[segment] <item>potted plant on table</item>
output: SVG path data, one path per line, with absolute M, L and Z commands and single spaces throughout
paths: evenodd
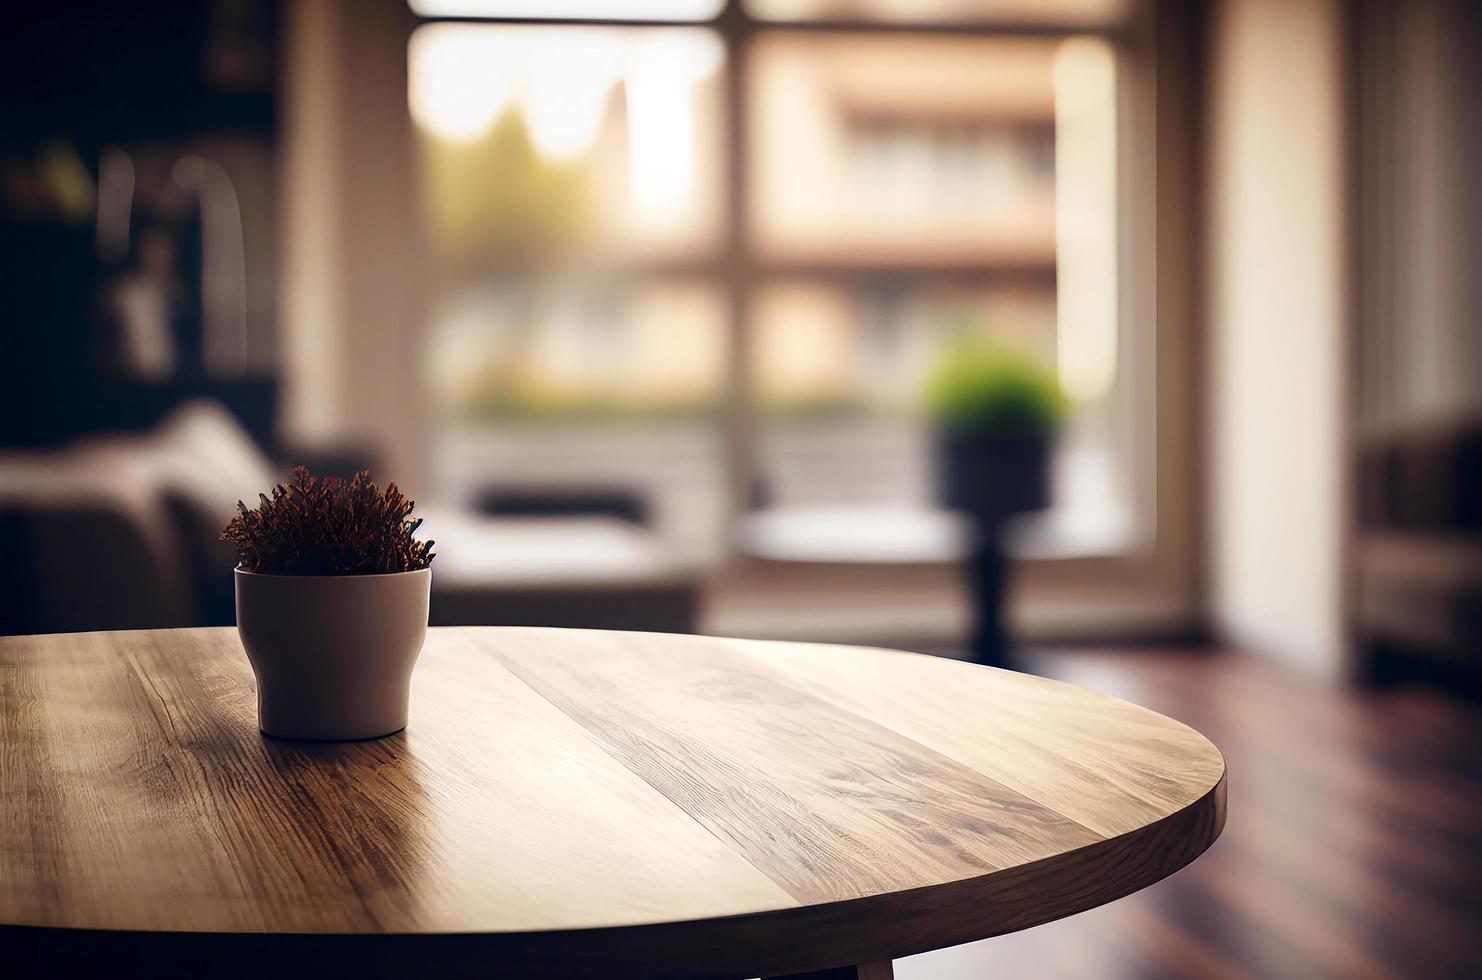
M 1007 648 L 1001 624 L 1006 567 L 1000 537 L 1005 524 L 1013 515 L 1045 509 L 1050 503 L 1050 463 L 1054 436 L 1065 416 L 1066 402 L 1054 374 L 1031 355 L 979 339 L 968 339 L 949 347 L 930 372 L 925 395 L 936 436 L 938 497 L 943 505 L 966 514 L 975 524 L 976 540 L 967 561 L 968 579 L 975 598 L 976 622 L 970 643 L 975 659 L 986 664 L 1007 665 Z
M 316 478 L 299 466 L 288 483 L 276 487 L 252 510 L 239 501 L 237 514 L 221 535 L 240 552 L 235 584 L 238 631 L 257 680 L 260 729 L 270 737 L 350 741 L 400 732 L 407 724 L 410 677 L 427 632 L 433 542 L 414 537 L 421 521 L 410 516 L 414 505 L 392 483 L 383 493 L 364 471 L 348 481 Z

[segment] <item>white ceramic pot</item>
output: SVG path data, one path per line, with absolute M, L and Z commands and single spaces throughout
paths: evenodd
M 373 738 L 398 732 L 407 726 L 410 678 L 427 630 L 431 577 L 430 569 L 381 575 L 303 576 L 259 574 L 236 569 L 235 588 L 238 631 L 257 680 L 260 729 L 266 735 L 291 739 L 346 740 Z

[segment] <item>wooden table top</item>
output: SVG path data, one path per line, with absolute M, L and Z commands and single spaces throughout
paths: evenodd
M 521 628 L 431 629 L 413 681 L 410 728 L 380 741 L 334 744 L 281 743 L 257 733 L 253 679 L 234 628 L 54 635 L 0 639 L 0 938 L 47 957 L 68 948 L 108 957 L 211 957 L 213 968 L 291 952 L 302 963 L 371 950 L 377 967 L 485 972 L 493 957 L 509 972 L 695 977 L 771 975 L 899 956 L 1011 931 L 1084 910 L 1153 883 L 1195 859 L 1224 826 L 1224 761 L 1211 742 L 1182 724 L 1129 703 L 1050 680 L 937 658 L 872 649 L 655 634 Z

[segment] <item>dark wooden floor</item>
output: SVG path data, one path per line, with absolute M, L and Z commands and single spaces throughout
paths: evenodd
M 1409 689 L 1364 693 L 1334 688 L 1258 659 L 1226 654 L 1076 652 L 1040 653 L 1031 666 L 1040 672 L 1123 697 L 1185 721 L 1210 737 L 1225 753 L 1229 774 L 1229 819 L 1224 835 L 1198 862 L 1157 886 L 1109 906 L 1025 932 L 898 961 L 898 980 L 963 980 L 983 978 L 1257 978 L 1482 977 L 1482 709 L 1435 691 Z

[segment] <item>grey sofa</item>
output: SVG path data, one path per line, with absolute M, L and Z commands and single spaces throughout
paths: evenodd
M 149 434 L 90 439 L 55 452 L 0 455 L 0 634 L 14 634 L 232 624 L 232 550 L 216 538 L 240 499 L 253 500 L 283 475 L 224 410 L 209 403 L 186 405 Z M 653 536 L 632 524 L 601 517 L 486 518 L 457 511 L 427 510 L 427 532 L 438 540 L 431 619 L 434 625 L 546 625 L 687 632 L 694 630 L 698 601 L 696 576 L 670 560 Z

